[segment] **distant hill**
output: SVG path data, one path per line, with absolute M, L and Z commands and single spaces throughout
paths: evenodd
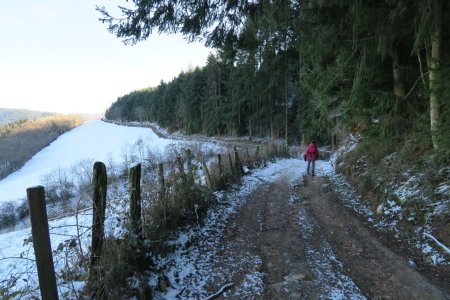
M 0 108 L 0 125 L 24 119 L 34 119 L 46 116 L 54 115 L 54 113 L 46 112 L 42 112 L 23 109 L 12 109 Z
M 49 116 L 41 117 L 36 117 L 32 113 L 27 120 L 11 122 L 6 124 L 0 124 L 0 180 L 20 168 L 37 153 L 59 137 L 62 134 L 81 124 L 85 121 L 78 115 L 69 115 L 53 114 Z

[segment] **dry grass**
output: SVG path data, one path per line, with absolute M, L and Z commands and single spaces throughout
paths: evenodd
M 220 154 L 206 156 L 199 149 L 192 153 L 192 162 L 189 168 L 187 155 L 179 151 L 168 161 L 164 163 L 163 179 L 159 173 L 157 180 L 145 180 L 142 189 L 142 198 L 144 210 L 145 235 L 152 240 L 160 239 L 180 226 L 200 222 L 210 205 L 214 203 L 213 192 L 226 189 L 233 185 L 239 184 L 241 177 L 254 168 L 266 165 L 267 161 L 275 157 L 285 156 L 288 152 L 274 142 L 266 144 L 241 146 L 236 148 L 232 147 Z
M 55 116 L 45 117 L 38 119 L 18 122 L 18 126 L 4 125 L 2 126 L 9 126 L 11 130 L 5 131 L 0 136 L 0 179 L 4 178 L 19 168 L 34 155 L 53 141 L 60 135 L 77 126 L 82 122 L 81 117 L 76 115 L 53 115 Z

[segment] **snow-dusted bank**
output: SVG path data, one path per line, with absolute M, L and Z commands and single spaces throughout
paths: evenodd
M 48 146 L 38 153 L 20 169 L 1 181 L 0 182 L 0 203 L 7 201 L 26 198 L 26 188 L 37 185 L 42 184 L 42 177 L 59 169 L 64 169 L 69 170 L 78 163 L 84 160 L 98 161 L 102 161 L 106 163 L 109 161 L 120 162 L 131 146 L 141 142 L 149 147 L 154 151 L 164 152 L 164 150 L 169 144 L 180 142 L 167 139 L 159 138 L 153 131 L 148 128 L 130 127 L 114 125 L 97 120 L 82 125 L 62 135 Z

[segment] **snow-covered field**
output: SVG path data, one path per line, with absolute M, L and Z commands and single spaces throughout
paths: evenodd
M 0 182 L 0 203 L 8 201 L 15 203 L 26 197 L 26 188 L 42 184 L 44 176 L 56 170 L 70 170 L 82 161 L 101 161 L 106 163 L 110 161 L 118 163 L 124 159 L 136 144 L 140 144 L 153 152 L 164 154 L 166 147 L 179 142 L 167 139 L 160 139 L 150 128 L 144 128 L 120 126 L 96 120 L 82 125 L 62 135 L 48 146 L 38 153 L 20 169 Z M 4 282 L 0 286 L 9 285 L 13 289 L 37 286 L 37 277 L 32 244 L 24 242 L 31 236 L 30 227 L 0 235 L 0 280 L 9 280 L 8 285 Z M 89 243 L 89 229 L 92 222 L 90 209 L 81 214 L 51 221 L 50 226 L 52 248 L 56 251 L 59 246 L 58 254 L 54 257 L 56 268 L 60 273 L 68 263 L 65 245 L 81 233 L 83 248 L 85 252 Z M 60 292 L 65 292 L 63 288 Z
M 171 149 L 177 147 L 199 147 L 198 143 L 159 138 L 151 129 L 145 128 L 121 126 L 97 120 L 82 125 L 62 135 L 48 146 L 38 153 L 20 169 L 0 182 L 0 203 L 7 202 L 18 203 L 26 197 L 26 189 L 32 186 L 43 185 L 43 178 L 48 174 L 57 170 L 66 170 L 69 172 L 82 161 L 101 161 L 105 163 L 112 162 L 119 164 L 130 157 L 133 151 L 139 150 L 163 156 Z M 31 288 L 30 295 L 38 296 L 37 285 L 37 277 L 32 244 L 27 242 L 31 235 L 31 228 L 26 228 L 19 230 L 12 231 L 0 235 L 0 292 L 2 287 L 9 286 L 11 290 Z M 86 252 L 90 243 L 90 227 L 92 223 L 92 213 L 89 209 L 77 215 L 56 219 L 49 222 L 50 232 L 56 270 L 58 274 L 62 273 L 66 267 L 72 263 L 68 252 L 77 250 L 68 246 L 75 237 L 80 237 L 81 246 L 80 250 Z M 72 283 L 70 287 L 60 281 L 58 285 L 61 294 L 70 291 L 78 290 L 84 283 Z M 200 145 L 203 151 L 219 151 L 220 147 L 217 143 Z M 114 226 L 110 225 L 108 230 L 113 230 Z M 137 157 L 137 162 L 144 157 Z M 71 254 L 77 256 L 76 252 Z
M 6 178 L 0 181 L 0 203 L 11 200 L 22 199 L 26 197 L 26 188 L 42 184 L 42 177 L 58 169 L 69 169 L 81 161 L 85 160 L 100 161 L 106 163 L 110 160 L 117 162 L 122 160 L 124 154 L 128 151 L 130 147 L 141 141 L 150 146 L 153 151 L 159 151 L 163 152 L 166 146 L 177 141 L 169 140 L 159 138 L 150 128 L 128 127 L 115 125 L 97 120 L 87 123 L 72 130 L 62 135 L 47 147 L 38 153 L 20 169 Z

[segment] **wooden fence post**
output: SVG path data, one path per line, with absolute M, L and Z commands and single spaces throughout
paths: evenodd
M 90 261 L 91 267 L 89 276 L 92 280 L 95 276 L 94 271 L 94 267 L 97 263 L 100 258 L 101 254 L 102 247 L 104 239 L 104 226 L 106 205 L 107 185 L 107 178 L 106 167 L 104 163 L 100 162 L 95 162 L 93 166 L 93 178 L 92 182 L 93 186 L 93 208 L 92 231 L 91 256 Z
M 159 191 L 159 198 L 161 201 L 165 193 L 165 183 L 164 174 L 163 163 L 159 163 L 158 168 L 158 173 Z
M 165 198 L 165 183 L 164 176 L 163 163 L 159 163 L 158 168 L 158 175 L 159 189 L 159 193 L 158 197 L 160 204 L 164 205 L 163 206 L 164 220 L 166 220 L 167 210 L 167 202 Z
M 192 169 L 192 153 L 190 149 L 187 149 L 186 152 L 187 162 L 187 166 L 188 174 L 192 175 L 193 170 Z
M 259 151 L 260 147 L 259 149 L 259 145 L 256 146 L 255 157 L 254 164 L 252 165 L 256 166 L 260 166 Z
M 178 157 L 176 158 L 180 174 L 183 181 L 183 184 L 187 184 L 187 180 L 184 168 L 183 162 L 180 156 L 176 156 Z
M 244 172 L 242 164 L 239 158 L 238 152 L 236 146 L 233 146 L 235 159 L 235 165 L 236 173 L 240 176 L 244 175 Z
M 219 177 L 222 178 L 223 178 L 223 167 L 222 163 L 221 154 L 218 154 L 218 161 L 219 173 Z
M 218 157 L 218 162 L 219 174 L 219 178 L 217 184 L 219 188 L 224 188 L 226 185 L 226 181 L 224 173 L 224 167 L 222 163 L 222 156 L 219 152 Z
M 140 163 L 130 168 L 129 173 L 130 210 L 130 212 L 132 229 L 135 234 L 139 239 L 143 239 L 142 233 L 142 229 L 141 206 L 142 206 L 141 199 L 140 183 L 141 175 L 141 165 Z
M 231 156 L 231 153 L 228 153 L 229 162 L 230 168 L 230 170 L 232 174 L 235 174 L 235 168 L 234 168 Z
M 207 166 L 204 160 L 201 161 L 206 177 L 207 183 L 207 184 L 210 190 L 211 189 L 213 188 L 210 174 Z
M 194 186 L 195 182 L 194 181 L 194 171 L 192 163 L 192 153 L 190 149 L 188 149 L 186 150 L 187 170 L 188 174 L 187 179 L 188 180 L 187 184 L 190 186 Z
M 26 189 L 29 206 L 33 243 L 35 253 L 39 284 L 41 296 L 43 300 L 49 300 L 58 299 L 58 294 L 51 247 L 45 199 L 45 191 L 43 186 L 37 186 Z
M 159 163 L 158 168 L 158 178 L 159 186 L 160 196 L 164 193 L 165 189 L 164 171 L 163 167 L 163 163 Z

